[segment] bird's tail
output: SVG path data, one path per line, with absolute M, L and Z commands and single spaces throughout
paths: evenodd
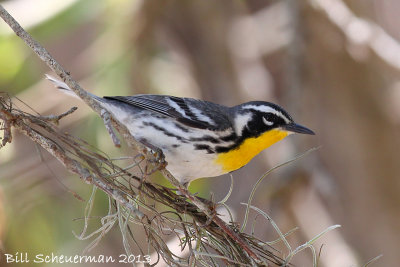
M 46 74 L 46 79 L 50 81 L 54 84 L 56 88 L 60 90 L 64 93 L 66 94 L 80 99 L 68 86 L 68 85 L 61 81 L 51 76 Z M 101 98 L 95 95 L 88 92 L 88 94 L 92 96 L 93 98 L 97 100 L 101 100 Z

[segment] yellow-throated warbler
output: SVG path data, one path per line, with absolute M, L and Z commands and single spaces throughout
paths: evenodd
M 147 95 L 100 97 L 92 95 L 104 109 L 111 113 L 114 118 L 127 127 L 133 137 L 137 140 L 158 148 L 162 150 L 168 163 L 167 168 L 184 187 L 197 178 L 218 176 L 238 169 L 244 166 L 258 153 L 292 133 L 315 134 L 310 129 L 295 123 L 289 114 L 279 106 L 270 102 L 256 101 L 249 102 L 232 107 L 228 107 L 202 100 L 162 95 Z M 66 84 L 51 77 L 47 76 L 58 88 L 74 94 Z

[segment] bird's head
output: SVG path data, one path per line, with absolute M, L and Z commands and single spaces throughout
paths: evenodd
M 273 130 L 281 131 L 288 135 L 294 133 L 307 134 L 314 135 L 315 133 L 311 130 L 294 122 L 290 115 L 281 107 L 272 103 L 260 101 L 252 101 L 254 102 L 249 102 L 236 106 L 232 108 L 234 121 L 233 124 L 237 135 L 243 137 L 257 137 L 266 132 Z

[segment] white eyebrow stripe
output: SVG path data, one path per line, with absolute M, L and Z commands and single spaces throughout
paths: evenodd
M 290 120 L 281 112 L 271 107 L 267 106 L 247 105 L 248 106 L 243 106 L 243 109 L 252 109 L 267 113 L 272 113 L 282 118 L 286 123 L 290 123 Z

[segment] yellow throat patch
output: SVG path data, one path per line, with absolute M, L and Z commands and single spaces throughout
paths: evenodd
M 288 131 L 276 130 L 270 130 L 257 137 L 249 138 L 244 141 L 239 147 L 230 151 L 220 154 L 215 161 L 217 164 L 221 165 L 224 171 L 229 172 L 240 168 L 247 164 L 251 159 L 265 149 L 284 138 L 288 135 Z

